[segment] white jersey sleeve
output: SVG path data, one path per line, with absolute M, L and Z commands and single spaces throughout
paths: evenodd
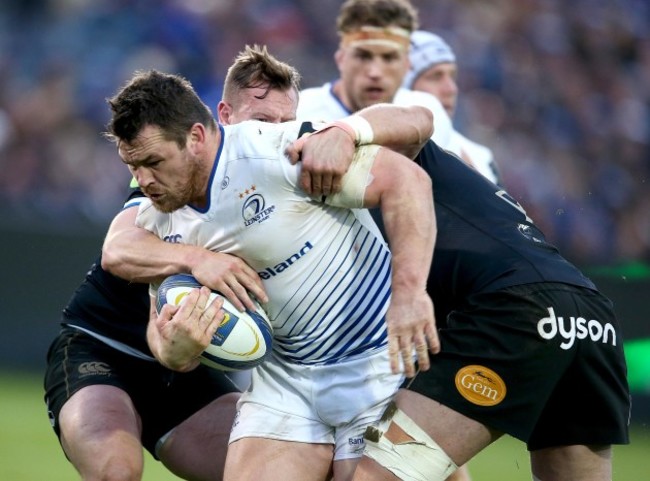
M 432 111 L 433 115 L 434 132 L 431 138 L 436 144 L 445 149 L 454 152 L 457 147 L 453 142 L 452 133 L 453 129 L 451 120 L 438 99 L 434 96 L 428 93 L 400 88 L 396 94 L 393 103 L 397 105 L 404 106 L 420 105 L 427 108 Z
M 328 122 L 343 118 L 351 114 L 351 113 L 340 101 L 333 93 L 331 83 L 327 83 L 322 86 L 305 89 L 300 92 L 297 113 L 297 119 L 307 121 L 319 121 Z
M 496 184 L 500 181 L 497 168 L 492 151 L 487 147 L 469 139 L 454 129 L 453 137 L 467 157 L 469 158 L 476 170 L 489 180 Z

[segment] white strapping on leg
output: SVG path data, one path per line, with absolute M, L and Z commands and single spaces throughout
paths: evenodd
M 456 470 L 457 466 L 438 444 L 403 412 L 391 403 L 378 425 L 367 428 L 365 436 L 366 447 L 363 453 L 404 481 L 443 481 Z M 392 421 L 413 439 L 395 444 L 383 435 Z

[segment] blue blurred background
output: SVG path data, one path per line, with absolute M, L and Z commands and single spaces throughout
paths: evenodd
M 187 76 L 210 107 L 216 107 L 227 67 L 244 44 L 265 43 L 273 54 L 297 67 L 303 75 L 302 87 L 319 85 L 338 76 L 332 56 L 338 43 L 334 24 L 341 1 L 301 0 L 3 0 L 0 6 L 0 219 L 1 311 L 0 367 L 42 370 L 46 347 L 57 329 L 59 313 L 98 252 L 108 224 L 121 205 L 130 175 L 102 133 L 109 118 L 106 100 L 138 69 L 154 68 Z M 416 1 L 421 27 L 441 34 L 454 48 L 459 62 L 461 97 L 455 123 L 462 133 L 493 148 L 505 185 L 564 254 L 585 270 L 616 303 L 629 341 L 635 341 L 635 388 L 648 411 L 650 349 L 639 349 L 644 338 L 650 337 L 650 151 L 650 2 L 646 0 L 424 0 Z

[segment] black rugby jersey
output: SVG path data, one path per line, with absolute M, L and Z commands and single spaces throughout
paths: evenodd
M 120 342 L 149 356 L 153 356 L 146 342 L 146 329 L 149 318 L 149 302 L 148 284 L 140 283 L 133 283 L 113 275 L 101 268 L 101 254 L 91 267 L 81 285 L 76 289 L 69 302 L 63 311 L 61 324 L 81 327 L 92 332 Z M 144 196 L 137 188 L 130 193 L 129 200 L 135 198 Z
M 547 242 L 543 234 L 526 215 L 524 209 L 500 187 L 492 183 L 454 156 L 429 141 L 415 159 L 432 178 L 434 203 L 437 220 L 437 237 L 427 289 L 434 302 L 437 319 L 444 319 L 450 311 L 458 307 L 468 295 L 495 290 L 511 286 L 539 282 L 559 282 L 595 289 L 595 285 L 573 265 L 560 255 L 557 249 Z M 373 209 L 372 214 L 382 230 L 381 215 L 378 209 Z

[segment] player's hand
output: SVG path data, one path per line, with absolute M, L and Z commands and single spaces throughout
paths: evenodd
M 413 356 L 415 352 L 420 370 L 425 371 L 430 368 L 429 352 L 435 354 L 439 352 L 440 346 L 435 320 L 432 301 L 426 292 L 416 293 L 400 293 L 394 291 L 391 296 L 391 300 L 387 314 L 388 344 L 391 368 L 393 373 L 403 372 L 408 377 L 412 377 L 416 374 Z
M 217 297 L 210 303 L 211 290 L 205 286 L 198 289 L 194 289 L 188 293 L 179 306 L 165 304 L 157 318 L 152 320 L 148 329 L 148 338 L 150 347 L 156 358 L 164 365 L 174 370 L 184 372 L 194 369 L 199 363 L 198 358 L 203 351 L 208 346 L 224 317 L 224 313 L 221 309 L 223 302 L 223 298 Z
M 268 297 L 264 289 L 261 279 L 255 270 L 239 257 L 233 255 L 205 250 L 197 252 L 198 257 L 192 262 L 193 267 L 191 273 L 199 283 L 221 293 L 240 311 L 247 309 L 255 312 L 255 306 L 249 294 L 253 294 L 262 304 L 268 302 Z
M 312 197 L 327 196 L 341 191 L 342 179 L 351 164 L 355 151 L 354 143 L 349 135 L 343 129 L 331 127 L 324 130 L 305 135 L 291 144 L 287 149 L 286 154 L 294 165 L 298 160 L 302 160 L 300 180 L 300 187 Z

